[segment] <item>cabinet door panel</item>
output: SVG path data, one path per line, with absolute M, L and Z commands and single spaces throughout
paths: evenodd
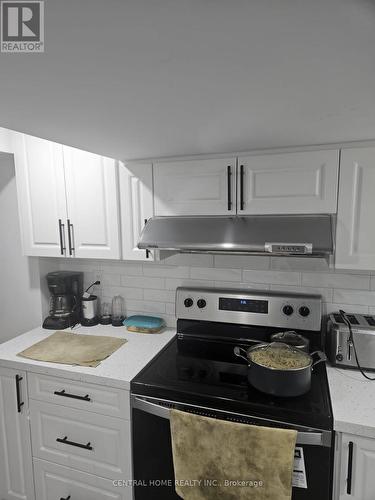
M 10 369 L 0 368 L 0 498 L 6 500 L 34 500 L 34 492 L 31 451 L 30 432 L 27 414 L 28 401 L 27 392 L 26 373 Z M 16 374 L 23 378 L 19 383 L 20 391 L 20 399 L 23 404 L 19 413 L 17 407 Z
M 337 205 L 337 190 L 339 159 L 338 151 L 333 150 L 319 151 L 242 157 L 238 159 L 238 214 L 277 214 L 336 213 Z M 241 191 L 243 203 L 241 206 Z M 240 175 L 243 169 L 243 176 Z
M 371 270 L 375 269 L 375 233 L 372 229 L 374 221 L 375 207 L 375 148 L 344 149 L 341 155 L 340 178 L 338 211 L 336 241 L 336 268 L 343 268 Z
M 33 456 L 44 460 L 51 461 L 89 473 L 110 479 L 131 478 L 130 421 L 107 416 L 34 400 L 30 399 L 30 412 L 32 436 Z
M 117 165 L 115 160 L 107 158 L 81 150 L 64 146 L 63 149 L 68 210 L 68 217 L 72 225 L 71 232 L 72 237 L 73 255 L 76 257 L 116 259 L 120 258 L 117 172 Z
M 122 232 L 122 257 L 126 260 L 154 260 L 153 252 L 138 249 L 137 245 L 141 233 L 146 221 L 153 216 L 153 189 L 152 164 L 140 164 L 120 164 L 120 198 L 121 210 Z
M 374 500 L 375 478 L 374 474 L 375 466 L 375 439 L 366 438 L 358 436 L 343 434 L 341 442 L 341 451 L 340 484 L 338 489 L 339 493 L 339 500 Z M 349 459 L 349 444 L 352 443 L 351 487 L 348 492 L 348 486 L 347 479 L 350 474 Z
M 21 226 L 21 231 L 24 254 L 32 256 L 64 256 L 60 242 L 59 219 L 65 224 L 67 214 L 66 209 L 65 187 L 62 154 L 62 146 L 55 143 L 34 137 L 15 133 L 13 138 L 19 211 Z M 65 232 L 62 236 L 65 242 Z
M 132 489 L 130 485 L 117 487 L 110 480 L 80 472 L 75 470 L 38 459 L 34 459 L 35 483 L 38 500 L 56 500 L 69 498 L 72 500 L 132 500 Z M 121 480 L 124 478 L 117 478 Z
M 223 159 L 212 159 L 158 163 L 154 164 L 154 193 L 155 215 L 163 216 L 172 215 L 224 215 L 236 213 L 236 161 L 233 157 Z M 228 180 L 228 167 L 230 167 L 230 175 Z M 230 207 L 227 202 L 231 202 Z

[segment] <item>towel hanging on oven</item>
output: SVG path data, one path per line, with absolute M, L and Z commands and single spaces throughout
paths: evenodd
M 177 494 L 185 500 L 206 500 L 210 498 L 248 500 L 290 500 L 292 492 L 292 477 L 297 431 L 293 430 L 249 425 L 205 417 L 176 410 L 171 410 L 171 428 L 173 459 Z

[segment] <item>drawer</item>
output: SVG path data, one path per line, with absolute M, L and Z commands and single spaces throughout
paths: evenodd
M 129 391 L 125 390 L 80 382 L 62 378 L 32 373 L 29 373 L 28 382 L 29 397 L 37 400 L 44 401 L 69 407 L 121 418 L 130 419 L 130 400 Z
M 85 472 L 114 480 L 131 478 L 131 436 L 130 421 L 115 418 L 38 401 L 30 400 L 30 416 L 33 457 L 50 461 Z
M 101 478 L 38 459 L 34 459 L 34 472 L 36 496 L 37 500 L 57 500 L 70 498 L 70 500 L 132 500 L 132 488 L 128 486 L 115 487 L 111 480 Z

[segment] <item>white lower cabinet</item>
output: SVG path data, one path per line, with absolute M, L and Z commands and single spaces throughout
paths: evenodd
M 29 423 L 28 418 L 28 405 L 26 372 L 0 367 L 0 500 L 35 500 L 34 491 Z
M 337 452 L 335 468 L 335 500 L 374 500 L 375 496 L 375 439 L 347 434 L 338 433 Z
M 131 489 L 123 483 L 116 487 L 113 481 L 81 472 L 38 459 L 34 459 L 34 470 L 36 495 L 38 500 L 131 500 Z
M 61 378 L 0 367 L 0 500 L 132 500 L 131 429 L 129 399 L 129 391 Z
M 30 418 L 31 424 L 33 456 L 92 474 L 111 479 L 131 479 L 130 445 L 131 441 L 130 432 L 130 422 L 115 418 L 38 401 L 30 400 Z

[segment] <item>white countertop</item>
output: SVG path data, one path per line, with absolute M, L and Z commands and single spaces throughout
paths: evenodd
M 43 362 L 31 360 L 17 356 L 18 353 L 53 334 L 55 330 L 46 330 L 40 327 L 30 331 L 0 345 L 0 366 L 25 370 L 38 373 L 52 375 L 82 381 L 126 389 L 130 389 L 130 382 L 147 364 L 176 334 L 175 330 L 167 329 L 158 334 L 147 334 L 128 332 L 125 327 L 117 327 L 98 325 L 94 327 L 84 327 L 78 326 L 71 330 L 64 331 L 82 334 L 110 336 L 123 338 L 129 341 L 95 368 Z
M 364 378 L 359 371 L 350 369 L 340 369 L 333 367 L 327 365 L 327 371 L 331 397 L 334 420 L 334 431 L 343 432 L 366 437 L 375 438 L 375 381 L 370 381 Z M 370 374 L 374 378 L 375 373 Z

